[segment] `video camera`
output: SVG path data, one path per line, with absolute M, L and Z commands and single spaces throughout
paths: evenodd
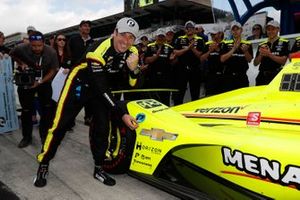
M 24 87 L 28 87 L 32 86 L 39 76 L 40 78 L 41 76 L 41 70 L 37 70 L 30 68 L 25 68 L 27 69 L 15 72 L 14 79 L 15 84 L 18 86 Z

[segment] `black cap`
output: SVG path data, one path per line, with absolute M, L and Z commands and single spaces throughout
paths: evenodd
M 29 40 L 32 41 L 44 41 L 44 36 L 41 32 L 37 31 L 35 31 L 29 36 Z
M 139 39 L 144 40 L 148 40 L 148 37 L 144 35 L 145 36 L 143 36 Z
M 82 20 L 79 25 L 80 26 L 82 26 L 84 24 L 88 24 L 90 27 L 92 23 L 90 22 L 92 21 L 86 20 Z

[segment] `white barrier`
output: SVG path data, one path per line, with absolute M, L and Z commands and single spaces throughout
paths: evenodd
M 16 102 L 14 89 L 13 80 L 13 75 L 11 57 L 6 57 L 8 58 L 0 59 L 0 134 L 15 130 L 19 128 L 19 126 L 16 108 Z

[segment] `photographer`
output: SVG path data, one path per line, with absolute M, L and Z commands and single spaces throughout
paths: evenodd
M 15 80 L 18 87 L 17 91 L 22 109 L 21 118 L 23 138 L 18 145 L 19 148 L 23 148 L 32 143 L 32 113 L 34 97 L 35 93 L 37 93 L 41 107 L 41 115 L 39 131 L 42 143 L 44 142 L 47 132 L 48 127 L 50 126 L 52 113 L 53 112 L 51 100 L 52 91 L 51 86 L 51 81 L 55 74 L 59 65 L 55 50 L 49 46 L 44 44 L 44 37 L 42 33 L 36 31 L 31 35 L 29 37 L 30 44 L 21 44 L 15 47 L 10 53 L 12 57 L 17 63 L 17 68 L 19 72 L 15 74 Z

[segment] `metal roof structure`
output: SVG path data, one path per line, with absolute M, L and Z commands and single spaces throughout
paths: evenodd
M 192 20 L 197 24 L 214 23 L 214 16 L 223 16 L 228 15 L 228 12 L 212 8 L 211 4 L 211 0 L 166 0 L 160 2 L 142 7 L 135 8 L 131 10 L 119 13 L 109 16 L 97 19 L 92 21 L 92 26 L 90 34 L 93 38 L 103 38 L 109 36 L 113 31 L 118 20 L 124 17 L 133 17 L 139 24 L 141 30 L 149 29 L 155 30 L 159 28 L 168 26 L 177 25 L 184 25 L 185 21 Z M 79 21 L 77 25 L 53 31 L 45 34 L 47 40 L 51 35 L 55 35 L 61 33 L 68 37 L 79 32 Z M 25 33 L 18 33 L 10 35 L 6 39 L 6 46 L 13 46 L 17 43 L 21 41 Z
M 184 24 L 185 21 L 192 20 L 198 23 L 212 23 L 214 22 L 210 0 L 184 0 L 186 1 L 178 0 L 167 0 L 158 3 L 140 8 L 136 8 L 132 10 L 116 14 L 92 21 L 92 27 L 90 35 L 94 38 L 98 38 L 106 36 L 112 33 L 118 20 L 123 17 L 133 17 L 139 24 L 141 29 L 152 27 L 156 27 L 165 25 L 180 24 Z M 73 26 L 58 30 L 45 34 L 47 38 L 48 37 L 53 34 L 62 33 L 68 36 L 78 32 L 79 25 Z

